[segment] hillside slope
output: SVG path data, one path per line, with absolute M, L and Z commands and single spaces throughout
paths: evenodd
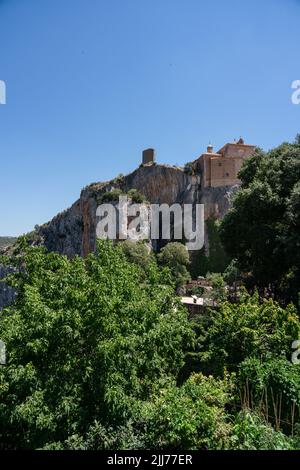
M 13 244 L 17 239 L 18 238 L 12 237 L 1 237 L 0 235 L 0 250 L 4 249 Z

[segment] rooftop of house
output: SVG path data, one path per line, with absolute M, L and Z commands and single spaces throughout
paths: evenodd
M 204 299 L 199 297 L 193 296 L 195 297 L 189 296 L 191 297 L 185 296 L 181 298 L 181 302 L 186 305 L 204 305 Z
M 242 158 L 246 156 L 249 156 L 256 147 L 255 145 L 249 144 L 245 144 L 244 140 L 242 137 L 237 141 L 229 142 L 224 145 L 216 152 L 215 152 L 212 144 L 210 143 L 207 148 L 207 151 L 203 153 L 190 163 L 194 164 L 204 157 L 212 158 L 213 157 L 219 157 Z

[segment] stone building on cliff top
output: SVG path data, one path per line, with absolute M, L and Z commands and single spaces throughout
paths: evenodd
M 255 146 L 246 144 L 241 137 L 238 142 L 230 143 L 225 144 L 218 152 L 214 152 L 211 144 L 207 148 L 207 152 L 202 154 L 198 159 L 193 162 L 197 167 L 198 172 L 201 174 L 201 184 L 203 188 L 213 188 L 225 186 L 233 186 L 239 183 L 238 175 L 244 160 L 254 152 Z
M 39 227 L 36 233 L 50 251 L 56 251 L 71 257 L 77 254 L 83 256 L 95 250 L 96 244 L 96 229 L 97 223 L 96 210 L 105 193 L 119 190 L 124 193 L 128 193 L 131 189 L 135 189 L 144 196 L 150 204 L 204 204 L 206 220 L 212 217 L 216 219 L 221 219 L 230 207 L 232 195 L 239 186 L 238 173 L 244 160 L 254 152 L 255 146 L 246 144 L 241 138 L 238 142 L 226 144 L 215 153 L 212 146 L 208 146 L 207 151 L 193 161 L 187 164 L 185 168 L 156 163 L 154 149 L 148 149 L 143 152 L 142 162 L 140 166 L 130 174 L 118 177 L 113 180 L 106 182 L 93 183 L 82 190 L 80 197 L 70 208 L 59 214 L 49 222 Z M 210 241 L 206 238 L 206 250 Z

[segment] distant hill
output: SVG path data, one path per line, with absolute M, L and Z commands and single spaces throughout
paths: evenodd
M 0 235 L 0 250 L 5 248 L 11 245 L 16 242 L 17 238 L 13 237 L 1 237 Z

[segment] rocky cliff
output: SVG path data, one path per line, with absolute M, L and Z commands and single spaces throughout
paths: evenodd
M 32 244 L 38 244 L 43 243 L 51 251 L 55 251 L 70 257 L 77 255 L 84 256 L 95 250 L 96 242 L 96 227 L 97 223 L 96 210 L 104 194 L 118 190 L 126 193 L 135 188 L 150 204 L 192 204 L 201 203 L 205 205 L 205 218 L 222 218 L 229 208 L 231 203 L 231 199 L 238 186 L 227 186 L 215 188 L 201 188 L 201 173 L 197 167 L 192 164 L 184 169 L 180 167 L 165 165 L 151 164 L 143 165 L 128 175 L 119 177 L 109 182 L 92 184 L 83 189 L 78 200 L 68 209 L 54 217 L 50 222 L 38 227 L 33 235 Z M 0 282 L 0 308 L 7 305 L 13 301 L 15 295 L 12 289 Z M 10 272 L 9 268 L 0 266 L 0 279 L 4 278 Z M 205 238 L 206 253 L 208 252 L 209 241 L 206 231 Z
M 143 165 L 130 174 L 105 183 L 96 183 L 88 186 L 82 190 L 80 197 L 69 209 L 58 215 L 50 222 L 38 228 L 37 232 L 48 249 L 70 256 L 78 255 L 85 256 L 95 249 L 96 239 L 96 210 L 104 193 L 119 190 L 126 193 L 132 189 L 136 189 L 152 204 L 160 204 L 165 203 L 171 205 L 175 203 L 186 204 L 205 203 L 205 218 L 211 217 L 222 218 L 230 206 L 231 197 L 237 187 L 231 186 L 201 189 L 201 174 L 192 168 L 190 172 L 179 167 L 154 164 L 151 165 Z

